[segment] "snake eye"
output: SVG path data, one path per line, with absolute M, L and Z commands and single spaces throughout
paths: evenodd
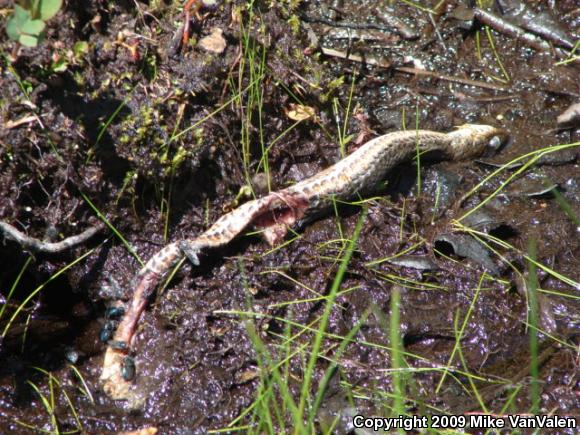
M 498 136 L 494 136 L 489 140 L 488 145 L 489 147 L 495 150 L 497 150 L 502 144 L 502 138 Z

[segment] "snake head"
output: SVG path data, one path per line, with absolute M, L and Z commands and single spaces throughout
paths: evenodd
M 181 250 L 191 263 L 195 266 L 199 266 L 200 264 L 199 257 L 198 257 L 200 250 L 196 244 L 191 241 L 187 240 L 183 240 L 178 243 L 178 245 Z
M 477 157 L 484 155 L 494 155 L 506 143 L 509 138 L 509 134 L 504 129 L 488 125 L 478 124 L 466 124 L 458 127 L 455 131 L 448 134 L 452 137 L 452 146 L 453 158 L 457 160 L 464 160 Z

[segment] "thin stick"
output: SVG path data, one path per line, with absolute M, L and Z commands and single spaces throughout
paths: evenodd
M 431 77 L 446 81 L 463 84 L 464 85 L 477 87 L 501 91 L 507 91 L 509 88 L 500 85 L 473 80 L 465 78 L 451 76 L 432 71 L 424 70 L 412 67 L 393 67 L 391 63 L 370 57 L 366 57 L 356 54 L 348 53 L 344 51 L 322 47 L 321 48 L 322 53 L 328 56 L 336 57 L 361 63 L 378 66 L 385 68 L 390 68 L 391 66 L 395 71 L 420 76 Z
M 541 51 L 547 51 L 551 50 L 551 46 L 547 42 L 536 36 L 523 30 L 523 29 L 491 13 L 479 8 L 474 8 L 474 16 L 477 20 L 501 33 L 515 38 L 521 41 L 527 45 Z
M 78 235 L 71 236 L 59 242 L 45 242 L 35 238 L 26 235 L 13 226 L 5 222 L 0 221 L 0 229 L 4 233 L 5 237 L 14 240 L 24 248 L 32 251 L 53 254 L 60 253 L 73 247 L 84 243 L 104 228 L 104 224 L 100 223 L 87 229 Z
M 381 21 L 395 30 L 395 32 L 407 40 L 413 40 L 418 39 L 420 35 L 412 28 L 399 18 L 391 13 L 384 7 L 377 7 L 372 11 L 375 16 Z
M 371 57 L 364 57 L 360 55 L 351 53 L 344 51 L 329 48 L 321 47 L 321 50 L 324 55 L 340 58 L 366 64 L 371 65 L 379 66 L 385 68 L 389 68 L 393 65 L 389 62 Z
M 302 16 L 301 17 L 302 20 L 308 23 L 317 23 L 326 25 L 331 27 L 342 28 L 354 29 L 359 30 L 377 30 L 385 32 L 393 33 L 397 33 L 397 28 L 391 25 L 386 25 L 388 26 L 372 23 L 364 23 L 344 22 L 330 20 L 322 18 L 318 18 Z

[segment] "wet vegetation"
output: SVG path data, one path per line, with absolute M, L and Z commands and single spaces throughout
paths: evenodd
M 290 1 L 64 1 L 56 16 L 47 19 L 34 44 L 26 44 L 23 11 L 16 35 L 13 2 L 0 11 L 0 263 L 0 433 L 108 433 L 148 428 L 151 433 L 205 433 L 210 430 L 264 433 L 353 433 L 353 415 L 380 416 L 451 414 L 574 414 L 577 410 L 580 226 L 579 110 L 578 33 L 580 19 L 575 0 L 519 2 L 399 1 L 388 2 Z M 105 395 L 99 381 L 105 348 L 130 296 L 136 271 L 166 243 L 199 234 L 225 213 L 244 202 L 317 173 L 377 135 L 404 129 L 448 130 L 465 123 L 491 124 L 508 130 L 512 141 L 494 155 L 467 162 L 432 162 L 422 157 L 393 171 L 372 197 L 334 207 L 330 213 L 294 231 L 271 250 L 251 232 L 226 247 L 204 254 L 199 268 L 182 261 L 162 284 L 145 313 L 122 376 L 135 381 L 131 401 L 114 401 Z

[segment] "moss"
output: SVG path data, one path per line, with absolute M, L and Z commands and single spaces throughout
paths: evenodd
M 344 76 L 340 76 L 340 77 L 330 81 L 326 87 L 326 92 L 325 92 L 319 96 L 319 98 L 320 102 L 324 103 L 328 101 L 331 95 L 338 89 L 344 85 L 345 80 Z
M 124 118 L 119 127 L 122 132 L 117 143 L 117 152 L 132 163 L 132 170 L 150 179 L 155 183 L 178 173 L 183 164 L 191 158 L 200 147 L 203 142 L 203 129 L 199 128 L 190 133 L 194 136 L 193 145 L 186 145 L 181 142 L 174 142 L 170 140 L 175 131 L 175 126 L 166 124 L 167 119 L 174 120 L 172 116 L 167 116 L 168 104 L 161 97 L 153 101 L 144 102 L 139 104 L 139 113 L 130 114 Z
M 86 84 L 86 80 L 82 73 L 80 71 L 76 71 L 73 75 L 73 79 L 78 88 L 84 88 Z
M 288 20 L 288 24 L 289 24 L 292 30 L 292 32 L 294 36 L 298 36 L 300 32 L 300 20 L 297 15 L 292 14 Z

